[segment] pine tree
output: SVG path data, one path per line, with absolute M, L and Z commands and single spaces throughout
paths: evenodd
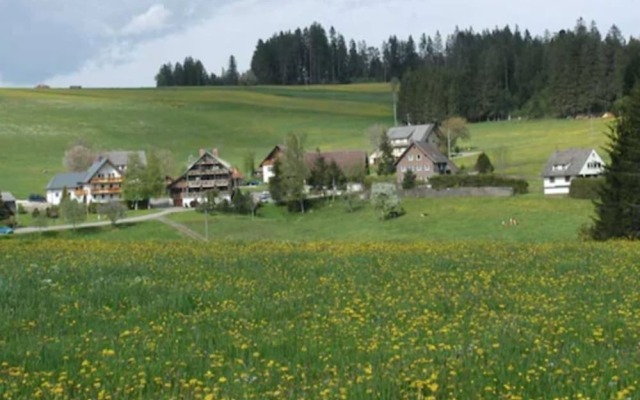
M 403 176 L 402 185 L 403 190 L 407 190 L 415 188 L 416 184 L 416 178 L 417 178 L 415 174 L 411 169 L 407 169 L 407 170 Z
M 599 240 L 605 240 L 613 238 L 621 238 L 638 239 L 640 235 L 640 86 L 636 86 L 629 97 L 621 108 L 619 117 L 609 133 L 610 144 L 607 149 L 610 156 L 610 164 L 605 168 L 604 183 L 600 193 L 600 198 L 596 203 L 596 211 L 597 215 L 591 232 L 594 239 Z
M 494 167 L 491 162 L 487 154 L 483 152 L 478 157 L 474 168 L 478 173 L 482 174 L 486 174 L 491 173 L 494 171 Z
M 389 140 L 387 136 L 386 132 L 382 131 L 380 138 L 379 147 L 380 157 L 379 162 L 377 168 L 377 172 L 379 176 L 388 175 L 395 173 L 395 158 L 393 155 L 393 149 Z

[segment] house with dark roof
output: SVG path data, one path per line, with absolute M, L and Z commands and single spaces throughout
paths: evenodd
M 62 200 L 63 193 L 66 189 L 70 199 L 89 204 L 93 202 L 100 203 L 122 199 L 122 191 L 123 173 L 107 158 L 100 158 L 94 162 L 86 172 L 75 172 L 58 174 L 51 179 L 46 188 L 46 194 L 47 202 L 54 205 L 59 205 Z
M 424 141 L 415 141 L 410 144 L 397 160 L 395 165 L 396 169 L 397 182 L 401 183 L 406 172 L 410 170 L 415 174 L 417 182 L 428 182 L 429 178 L 435 175 L 451 174 L 458 171 L 458 167 L 450 160 L 438 150 L 437 146 Z
M 410 145 L 414 142 L 426 142 L 437 148 L 444 137 L 444 135 L 437 124 L 425 124 L 421 125 L 410 125 L 390 128 L 386 133 L 392 148 L 394 157 L 399 158 Z M 378 149 L 369 156 L 369 163 L 373 166 L 381 156 L 380 151 Z
M 214 190 L 231 192 L 242 178 L 242 174 L 228 162 L 219 157 L 217 149 L 208 150 L 206 149 L 200 149 L 198 159 L 190 165 L 182 175 L 168 184 L 167 188 L 173 201 L 175 207 L 189 206 L 193 201 L 202 202 L 206 197 L 206 193 Z
M 99 155 L 100 158 L 108 158 L 111 163 L 121 172 L 125 172 L 133 155 L 137 156 L 142 166 L 146 166 L 147 162 L 146 153 L 143 151 L 111 151 L 109 152 L 104 152 Z
M 368 174 L 369 166 L 367 155 L 365 151 L 355 150 L 335 150 L 337 151 L 313 152 L 305 152 L 305 160 L 307 168 L 310 171 L 318 157 L 323 157 L 327 164 L 334 162 L 346 176 L 348 180 L 353 181 L 362 177 Z M 262 175 L 263 182 L 268 183 L 270 178 L 274 176 L 273 170 L 273 166 L 278 158 L 282 156 L 286 148 L 282 145 L 276 145 L 259 165 L 259 169 Z
M 594 149 L 576 149 L 574 148 L 561 151 L 557 151 L 551 155 L 542 173 L 543 182 L 545 195 L 568 194 L 570 189 L 571 181 L 578 177 L 598 177 L 604 173 L 604 163 L 602 159 Z
M 12 193 L 4 191 L 0 192 L 0 198 L 4 204 L 8 207 L 11 212 L 15 214 L 17 209 L 16 203 L 16 199 Z

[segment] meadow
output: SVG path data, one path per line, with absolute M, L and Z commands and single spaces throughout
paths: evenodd
M 527 244 L 451 242 L 402 243 L 258 242 L 250 244 L 218 243 L 209 246 L 174 243 L 119 243 L 100 241 L 0 241 L 0 348 L 0 397 L 7 399 L 36 398 L 60 399 L 83 398 L 106 399 L 161 398 L 206 399 L 554 399 L 629 399 L 637 397 L 640 363 L 637 356 L 640 331 L 639 296 L 633 289 L 640 284 L 639 249 L 634 243 Z
M 63 172 L 62 159 L 65 149 L 80 140 L 98 149 L 165 149 L 170 151 L 180 167 L 185 167 L 190 156 L 195 156 L 199 148 L 219 148 L 221 156 L 241 168 L 247 153 L 254 152 L 258 162 L 289 132 L 305 134 L 307 149 L 371 149 L 365 132 L 373 123 L 391 127 L 393 122 L 391 98 L 388 86 L 383 84 L 341 85 L 343 86 L 222 88 L 41 90 L 19 89 L 0 89 L 0 143 L 2 166 L 0 187 L 22 198 L 31 193 L 43 193 L 47 183 L 55 173 Z M 604 145 L 607 121 L 599 119 L 519 121 L 515 120 L 470 125 L 471 139 L 460 146 L 488 152 L 501 171 L 524 177 L 537 184 L 538 176 L 551 152 L 557 148 Z M 471 166 L 476 157 L 455 160 L 460 164 Z

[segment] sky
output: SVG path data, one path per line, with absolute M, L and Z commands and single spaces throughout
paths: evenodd
M 370 45 L 380 46 L 392 33 L 405 40 L 410 34 L 417 40 L 422 33 L 433 36 L 437 30 L 445 37 L 457 27 L 463 29 L 471 27 L 477 31 L 510 25 L 537 35 L 572 28 L 580 16 L 588 23 L 594 19 L 603 36 L 614 23 L 620 28 L 624 36 L 640 37 L 640 25 L 637 18 L 640 0 L 611 0 L 607 1 L 573 0 L 541 0 L 533 1 L 493 0 L 196 0 L 0 0 L 0 86 L 30 87 L 43 82 L 55 87 L 78 85 L 85 87 L 139 87 L 154 86 L 154 77 L 162 63 L 181 61 L 188 55 L 200 59 L 208 70 L 217 74 L 225 67 L 231 54 L 235 55 L 240 71 L 248 70 L 258 38 L 266 39 L 276 32 L 290 30 L 319 22 L 327 29 L 332 26 L 347 39 L 364 40 Z

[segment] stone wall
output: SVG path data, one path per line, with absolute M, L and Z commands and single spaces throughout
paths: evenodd
M 424 187 L 419 187 L 414 189 L 400 191 L 401 197 L 418 198 L 437 198 L 460 197 L 508 197 L 513 196 L 513 188 L 509 187 L 471 187 L 453 188 L 441 190 L 437 190 Z

